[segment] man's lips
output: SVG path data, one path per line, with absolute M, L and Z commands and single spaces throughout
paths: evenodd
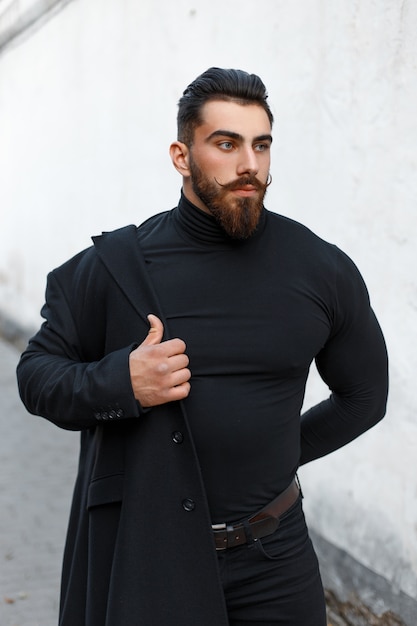
M 241 186 L 232 190 L 235 194 L 240 196 L 243 197 L 247 197 L 255 195 L 257 193 L 257 189 L 255 186 L 251 185 L 243 185 Z

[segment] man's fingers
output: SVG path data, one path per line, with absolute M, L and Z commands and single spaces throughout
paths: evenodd
M 189 382 L 187 381 L 170 389 L 167 394 L 166 401 L 167 402 L 182 400 L 186 398 L 189 395 L 191 387 Z
M 187 368 L 182 368 L 174 371 L 170 374 L 168 387 L 170 388 L 177 387 L 186 383 L 190 380 L 191 376 L 191 371 Z
M 161 343 L 164 331 L 164 327 L 162 322 L 156 315 L 150 314 L 147 318 L 149 322 L 150 328 L 147 336 L 141 345 L 155 345 Z
M 188 367 L 189 363 L 189 359 L 187 355 L 183 353 L 177 353 L 169 358 L 169 370 L 172 372 L 180 371 Z

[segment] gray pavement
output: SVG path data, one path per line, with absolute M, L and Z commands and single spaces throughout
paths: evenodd
M 28 414 L 21 403 L 17 391 L 15 369 L 19 356 L 17 349 L 0 339 L 0 626 L 57 626 L 61 563 L 78 454 L 78 433 L 63 431 L 45 420 Z

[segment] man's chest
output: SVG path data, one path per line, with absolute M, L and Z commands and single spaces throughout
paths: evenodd
M 180 337 L 185 341 L 193 373 L 199 375 L 258 374 L 274 377 L 285 377 L 298 374 L 305 370 L 325 343 L 330 331 L 330 319 L 328 303 L 308 272 L 295 271 L 288 267 L 272 266 L 268 258 L 249 258 L 220 251 L 212 254 L 178 254 L 168 259 L 161 257 L 151 259 L 148 268 L 172 337 Z

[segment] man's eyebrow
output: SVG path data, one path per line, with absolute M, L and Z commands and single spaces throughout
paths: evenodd
M 273 140 L 273 138 L 271 134 L 265 134 L 257 137 L 255 137 L 255 141 L 269 141 L 271 144 Z
M 223 129 L 219 129 L 210 134 L 207 138 L 207 141 L 209 141 L 213 138 L 219 136 L 225 137 L 229 137 L 238 141 L 243 141 L 244 137 L 240 134 L 233 131 Z M 254 138 L 254 142 L 263 141 L 268 140 L 271 144 L 273 139 L 271 134 L 264 134 L 258 136 Z

